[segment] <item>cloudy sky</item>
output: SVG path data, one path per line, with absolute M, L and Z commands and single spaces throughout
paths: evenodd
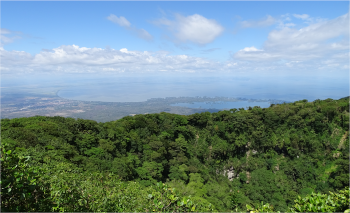
M 186 2 L 10 2 L 2 1 L 1 6 L 1 75 L 25 73 L 143 73 L 151 72 L 190 73 L 220 72 L 233 73 L 295 73 L 312 75 L 320 72 L 348 76 L 349 64 L 349 2 Z
M 220 95 L 222 91 L 235 91 L 238 95 L 250 88 L 249 94 L 279 94 L 283 99 L 287 93 L 298 100 L 301 95 L 313 94 L 310 99 L 333 97 L 338 98 L 349 95 L 349 1 L 330 2 L 320 1 L 303 2 L 299 1 L 240 2 L 236 1 L 210 2 L 188 2 L 184 1 L 172 2 L 120 2 L 116 1 L 98 2 L 71 2 L 67 1 L 61 2 L 38 1 L 34 2 L 19 2 L 1 1 L 1 38 L 0 42 L 1 70 L 1 83 L 3 88 L 24 82 L 31 83 L 35 80 L 48 83 L 59 78 L 64 82 L 72 82 L 86 78 L 108 78 L 118 76 L 144 77 L 165 76 L 172 78 L 185 79 L 189 76 L 196 77 L 200 76 L 215 77 L 211 85 L 207 84 L 206 88 L 220 88 L 216 93 Z M 186 85 L 191 85 L 194 81 L 190 80 Z

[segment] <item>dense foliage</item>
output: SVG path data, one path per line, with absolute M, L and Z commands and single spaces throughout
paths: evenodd
M 345 189 L 347 190 L 340 190 L 339 193 L 335 193 L 331 192 L 328 196 L 327 194 L 313 193 L 303 198 L 302 199 L 299 195 L 297 200 L 295 200 L 295 205 L 290 210 L 293 212 L 340 212 L 349 209 L 349 188 Z
M 69 163 L 59 162 L 53 167 L 39 167 L 32 166 L 27 163 L 29 157 L 19 156 L 15 151 L 7 150 L 8 146 L 6 143 L 1 145 L 1 160 L 2 164 L 1 175 L 1 206 L 3 211 L 37 211 L 86 212 L 91 211 L 95 212 L 106 211 L 131 212 L 170 211 L 174 212 L 205 211 L 213 211 L 211 204 L 196 203 L 192 201 L 191 196 L 179 196 L 176 190 L 161 182 L 149 187 L 143 187 L 139 184 L 135 182 L 122 182 L 117 176 L 112 173 L 100 172 L 81 172 L 73 165 Z
M 166 113 L 129 116 L 112 122 L 100 123 L 90 120 L 42 116 L 1 120 L 2 160 L 1 172 L 2 208 L 13 211 L 181 211 L 243 211 L 256 209 L 280 211 L 298 211 L 313 200 L 329 200 L 321 207 L 327 211 L 331 211 L 332 202 L 340 203 L 336 199 L 338 195 L 330 192 L 338 192 L 346 196 L 342 191 L 349 183 L 349 97 L 338 100 L 318 100 L 311 102 L 304 100 L 286 104 L 272 105 L 268 108 L 250 107 L 212 113 L 207 112 L 185 116 Z M 336 210 L 342 211 L 348 208 L 348 203 Z

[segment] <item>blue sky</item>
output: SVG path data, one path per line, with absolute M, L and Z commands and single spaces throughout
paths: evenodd
M 64 45 L 70 45 L 74 44 L 80 47 L 93 47 L 104 48 L 108 46 L 114 49 L 126 48 L 130 50 L 147 51 L 157 51 L 164 50 L 174 54 L 183 54 L 210 58 L 218 60 L 227 60 L 230 56 L 229 52 L 236 52 L 246 47 L 254 46 L 258 48 L 262 47 L 268 36 L 269 32 L 278 26 L 278 22 L 264 25 L 266 26 L 245 28 L 240 25 L 245 21 L 263 21 L 268 16 L 282 20 L 281 16 L 290 15 L 291 21 L 296 29 L 307 26 L 302 19 L 295 18 L 292 14 L 306 14 L 315 19 L 326 19 L 331 20 L 349 12 L 349 2 L 7 2 L 1 2 L 2 10 L 1 27 L 16 32 L 20 32 L 19 38 L 5 46 L 5 50 L 19 50 L 34 54 L 38 53 L 43 49 L 52 49 Z M 176 13 L 186 17 L 196 14 L 215 21 L 225 29 L 213 41 L 200 45 L 190 41 L 175 44 L 165 37 L 172 36 L 164 27 L 153 23 L 162 18 L 173 20 Z M 123 16 L 130 22 L 132 27 L 146 30 L 153 38 L 152 42 L 141 38 L 131 31 L 111 22 L 106 18 L 112 14 L 118 17 Z
M 316 76 L 321 85 L 330 80 L 334 83 L 340 80 L 348 91 L 349 68 L 349 1 L 333 2 L 305 2 L 301 1 L 237 2 L 188 2 L 184 1 L 174 2 L 121 2 L 117 1 L 99 2 L 66 2 L 17 2 L 1 1 L 1 73 L 2 77 L 11 76 L 23 77 L 35 75 L 50 74 L 68 75 L 73 73 L 105 75 L 127 73 L 133 75 L 163 73 L 226 75 L 231 77 L 242 76 L 270 78 L 281 84 L 294 79 L 311 79 Z

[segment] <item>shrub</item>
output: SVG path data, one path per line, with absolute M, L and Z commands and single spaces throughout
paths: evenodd
M 348 209 L 349 209 L 349 187 L 345 188 L 347 189 L 341 190 L 337 193 L 329 192 L 329 195 L 326 194 L 314 193 L 303 198 L 302 199 L 299 195 L 298 198 L 293 202 L 295 202 L 294 206 L 290 209 L 290 211 L 295 212 L 342 212 Z
M 8 149 L 6 142 L 1 145 L 1 182 L 0 180 L 1 188 L 1 207 L 2 211 L 39 211 L 37 210 L 43 211 L 47 210 L 46 202 L 49 194 L 42 190 L 44 188 L 40 188 L 38 184 L 38 179 L 40 176 L 39 170 L 37 167 L 33 167 L 29 165 L 30 156 L 19 156 L 15 151 Z

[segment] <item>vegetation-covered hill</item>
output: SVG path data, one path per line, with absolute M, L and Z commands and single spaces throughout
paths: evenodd
M 42 116 L 1 120 L 1 135 L 2 149 L 15 151 L 17 157 L 10 157 L 5 161 L 2 155 L 2 165 L 12 165 L 9 158 L 21 163 L 23 170 L 30 171 L 25 178 L 36 177 L 34 182 L 42 187 L 32 199 L 48 201 L 44 204 L 20 210 L 28 211 L 35 210 L 49 211 L 54 206 L 60 207 L 67 211 L 141 211 L 164 210 L 167 205 L 176 210 L 230 211 L 246 211 L 247 204 L 255 207 L 263 202 L 272 205 L 275 211 L 287 211 L 294 205 L 298 195 L 306 196 L 314 192 L 326 193 L 340 191 L 349 185 L 349 97 L 338 100 L 318 100 L 311 102 L 304 100 L 286 104 L 272 105 L 268 108 L 233 109 L 216 113 L 208 112 L 186 116 L 166 113 L 129 116 L 112 122 L 100 123 L 90 120 Z M 10 185 L 16 181 L 8 179 L 12 173 L 2 166 L 2 181 L 7 180 Z M 127 190 L 134 199 L 129 200 L 122 196 Z M 1 202 L 1 207 L 10 208 L 10 203 Z M 25 164 L 21 156 L 32 156 Z M 159 205 L 164 196 L 168 199 Z M 75 208 L 69 203 L 76 203 Z

